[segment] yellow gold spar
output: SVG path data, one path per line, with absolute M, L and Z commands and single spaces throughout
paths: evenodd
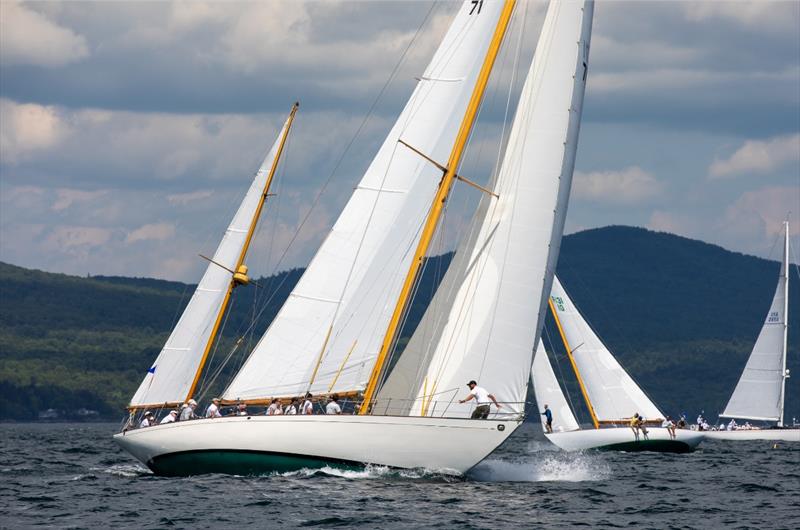
M 268 193 L 296 113 L 300 104 L 296 102 L 291 109 L 287 122 L 286 128 L 282 137 L 257 207 L 252 218 L 245 242 L 238 260 L 234 269 L 235 273 L 229 284 L 226 295 L 222 304 L 193 381 L 186 398 L 187 401 L 192 397 L 195 391 L 208 356 L 218 332 L 225 312 L 229 303 L 232 291 L 238 284 L 247 282 L 246 269 L 243 264 Z
M 407 305 L 409 296 L 418 274 L 441 215 L 442 210 L 454 180 L 465 147 L 476 118 L 493 66 L 506 32 L 515 4 L 515 0 L 506 0 L 463 119 L 438 190 L 433 202 L 416 250 L 387 330 L 379 353 L 364 394 L 364 399 L 359 411 L 360 415 L 368 413 L 389 353 L 394 343 L 401 319 Z
M 572 350 L 567 340 L 555 308 L 551 298 L 548 299 L 549 306 L 560 334 L 563 343 L 577 380 L 588 409 L 590 413 L 594 427 L 598 429 L 600 424 L 588 395 L 584 383 L 572 354 Z

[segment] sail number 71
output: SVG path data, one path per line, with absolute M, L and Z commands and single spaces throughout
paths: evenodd
M 471 15 L 477 13 L 478 15 L 481 11 L 483 0 L 472 0 L 472 8 L 469 14 Z

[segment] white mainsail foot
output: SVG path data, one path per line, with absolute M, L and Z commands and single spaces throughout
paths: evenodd
M 168 407 L 180 404 L 192 397 L 202 366 L 214 339 L 215 333 L 234 286 L 247 281 L 247 269 L 243 263 L 250 241 L 284 145 L 299 105 L 295 103 L 274 144 L 260 166 L 245 196 L 224 235 L 193 295 L 157 358 L 151 366 L 129 404 L 129 409 Z
M 661 422 L 664 416 L 624 369 L 585 320 L 556 276 L 553 281 L 550 299 L 550 307 L 594 425 L 594 429 L 580 430 L 555 376 L 543 346 L 539 345 L 531 374 L 538 406 L 541 411 L 546 403 L 550 403 L 553 416 L 553 433 L 544 434 L 556 446 L 569 451 L 592 449 L 635 451 L 686 452 L 693 450 L 703 439 L 702 434 L 682 429 L 676 429 L 673 436 L 666 428 L 646 426 L 647 436 L 642 432 L 638 434 L 627 424 L 636 412 L 650 422 Z
M 417 273 L 470 135 L 490 73 L 514 9 L 514 0 L 499 1 L 464 2 L 406 107 L 314 259 L 254 351 L 224 393 L 226 400 L 259 403 L 269 397 L 291 397 L 307 393 L 365 395 L 359 415 L 244 416 L 179 422 L 120 433 L 114 439 L 157 473 L 173 475 L 206 472 L 255 473 L 301 467 L 373 464 L 402 468 L 419 467 L 463 474 L 501 444 L 521 424 L 527 380 L 560 245 L 572 177 L 586 76 L 593 9 L 592 1 L 551 1 L 534 60 L 524 85 L 500 171 L 475 216 L 473 235 L 460 247 L 459 256 L 445 277 L 447 303 L 429 310 L 410 343 L 420 342 L 423 327 L 444 322 L 428 351 L 407 347 L 384 385 L 388 362 Z M 435 397 L 425 388 L 448 389 L 455 385 L 466 395 L 466 380 L 477 379 L 505 404 L 505 410 L 485 420 L 471 419 L 469 405 L 453 404 L 454 396 Z M 400 411 L 387 404 L 393 399 L 400 403 Z
M 789 224 L 787 220 L 784 224 L 784 239 L 782 261 L 775 293 L 765 320 L 743 372 L 726 407 L 720 417 L 769 422 L 776 422 L 777 427 L 782 428 L 784 424 L 785 381 L 789 376 L 786 364 L 788 342 L 789 258 Z M 800 429 L 788 429 L 766 430 L 762 429 L 707 432 L 707 437 L 718 439 L 754 439 L 800 441 Z

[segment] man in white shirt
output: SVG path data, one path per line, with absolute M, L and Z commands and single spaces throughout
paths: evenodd
M 196 418 L 194 411 L 198 403 L 193 399 L 191 399 L 183 405 L 179 418 L 180 421 L 185 421 Z
M 490 405 L 492 401 L 499 410 L 501 406 L 497 401 L 494 395 L 488 393 L 484 388 L 477 386 L 476 380 L 471 380 L 467 385 L 470 389 L 470 393 L 465 399 L 458 401 L 462 404 L 473 399 L 477 402 L 477 405 L 471 416 L 471 419 L 487 419 L 490 412 Z
M 148 427 L 152 425 L 153 425 L 155 420 L 153 415 L 151 411 L 146 411 L 142 420 L 140 423 L 139 427 L 142 428 Z
M 299 401 L 297 398 L 293 398 L 290 404 L 286 406 L 284 410 L 284 414 L 287 415 L 294 415 L 298 414 Z
M 283 413 L 280 400 L 276 398 L 271 401 L 271 403 L 266 412 L 266 415 L 282 415 Z
M 330 400 L 326 407 L 326 415 L 338 415 L 342 413 L 342 410 L 338 403 L 338 397 L 335 393 L 330 396 Z
M 171 410 L 169 414 L 164 417 L 160 422 L 160 424 L 166 424 L 175 422 L 178 416 L 178 415 L 177 411 L 173 410 Z
M 218 398 L 213 398 L 211 403 L 208 407 L 206 413 L 206 418 L 216 418 L 223 417 L 219 409 L 220 399 Z
M 300 414 L 305 415 L 313 415 L 313 402 L 311 401 L 312 395 L 311 393 L 307 393 L 304 401 L 300 410 Z

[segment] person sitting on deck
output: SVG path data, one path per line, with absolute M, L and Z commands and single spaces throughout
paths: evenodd
M 308 391 L 305 396 L 305 399 L 300 410 L 300 414 L 305 415 L 313 415 L 313 409 L 312 394 Z
M 475 398 L 477 405 L 471 416 L 471 419 L 487 419 L 490 411 L 490 405 L 492 401 L 499 410 L 501 406 L 497 401 L 494 395 L 489 393 L 484 388 L 477 386 L 476 380 L 471 380 L 467 385 L 470 389 L 470 394 L 464 399 L 458 402 L 462 404 Z
M 676 436 L 676 427 L 674 422 L 669 415 L 665 419 L 662 423 L 662 427 L 667 429 L 671 439 L 675 440 Z
M 190 399 L 188 402 L 183 405 L 179 418 L 180 421 L 185 421 L 196 418 L 195 410 L 197 403 L 194 399 Z
M 140 423 L 139 427 L 142 428 L 148 427 L 154 424 L 155 420 L 155 419 L 152 412 L 147 410 L 144 414 L 142 421 Z
M 160 424 L 165 424 L 172 423 L 176 421 L 178 416 L 178 412 L 175 410 L 171 410 L 160 422 Z
M 274 398 L 271 402 L 266 412 L 266 415 L 282 415 L 283 412 L 279 398 Z
M 297 398 L 293 398 L 290 404 L 286 406 L 283 413 L 286 415 L 294 415 L 298 414 L 299 405 L 299 401 Z
M 732 420 L 728 423 L 727 428 L 728 431 L 736 430 L 737 428 L 737 424 L 735 421 L 735 419 L 730 419 Z
M 640 418 L 638 412 L 636 412 L 631 419 L 629 424 L 635 436 L 635 440 L 638 442 L 639 441 L 640 427 Z
M 332 394 L 329 399 L 330 400 L 326 407 L 325 412 L 328 415 L 339 415 L 343 412 L 338 402 L 338 394 Z
M 553 433 L 552 424 L 552 413 L 547 404 L 544 404 L 544 412 L 541 413 L 541 415 L 545 416 L 545 425 L 547 433 Z
M 236 415 L 241 416 L 246 416 L 248 415 L 247 408 L 245 403 L 239 403 L 237 407 Z
M 206 413 L 206 418 L 218 418 L 222 417 L 222 415 L 219 408 L 220 400 L 219 398 L 213 398 L 211 403 L 208 407 Z

